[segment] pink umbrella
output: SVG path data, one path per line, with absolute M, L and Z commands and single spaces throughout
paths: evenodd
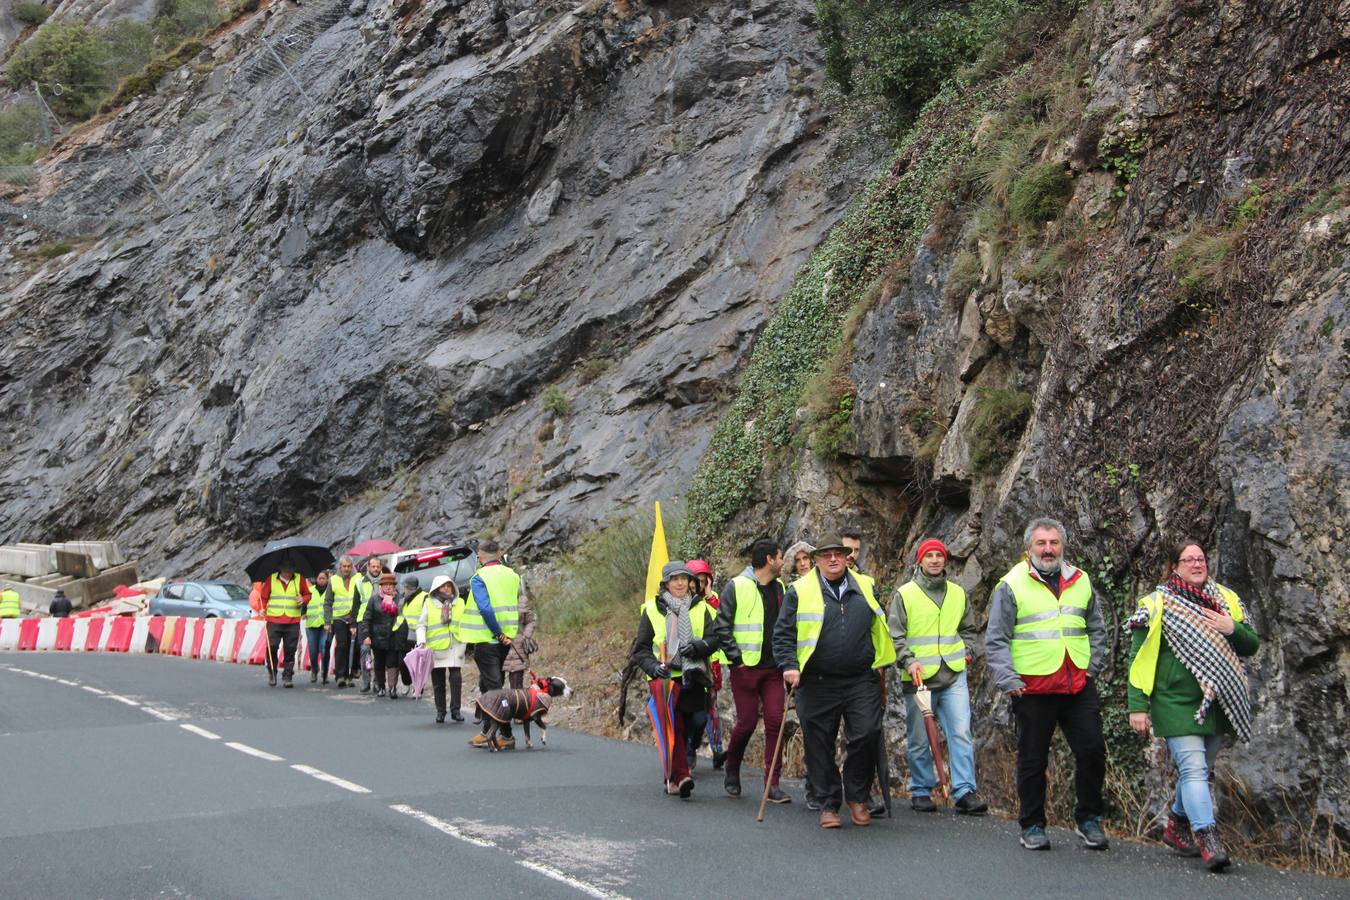
M 354 557 L 365 557 L 400 552 L 403 548 L 389 541 L 377 539 L 373 539 L 359 543 L 348 550 L 346 555 Z
M 404 657 L 404 662 L 411 677 L 411 692 L 414 697 L 420 699 L 433 666 L 434 660 L 433 651 L 425 647 L 418 647 L 407 652 Z

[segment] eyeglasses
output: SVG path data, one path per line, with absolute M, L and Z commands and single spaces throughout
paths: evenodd
M 1198 564 L 1207 564 L 1207 559 L 1202 556 L 1191 556 L 1189 557 L 1183 557 L 1178 561 L 1181 563 L 1193 565 Z
M 848 559 L 848 554 L 835 550 L 827 550 L 816 554 L 817 558 L 826 560 L 833 559 Z

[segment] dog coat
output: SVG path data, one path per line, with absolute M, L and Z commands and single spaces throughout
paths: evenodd
M 532 686 L 526 689 L 497 689 L 482 695 L 476 703 L 482 713 L 501 723 L 524 720 L 532 717 L 541 711 L 548 712 L 552 698 L 547 692 Z

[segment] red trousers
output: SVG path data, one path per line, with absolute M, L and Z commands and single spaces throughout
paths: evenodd
M 781 675 L 777 668 L 756 668 L 738 666 L 731 669 L 730 677 L 736 720 L 727 749 L 727 767 L 739 770 L 747 746 L 761 717 L 761 703 L 765 732 L 765 764 L 777 745 L 783 722 L 785 706 L 785 690 Z M 771 784 L 778 784 L 782 766 L 781 751 L 773 762 Z
M 686 741 L 685 715 L 678 708 L 680 685 L 674 682 L 671 687 L 671 703 L 675 707 L 673 717 L 673 749 L 671 753 L 669 781 L 677 785 L 685 778 L 691 777 L 687 756 Z M 649 681 L 649 689 L 659 705 L 661 701 L 661 695 L 658 690 L 663 682 L 657 681 Z

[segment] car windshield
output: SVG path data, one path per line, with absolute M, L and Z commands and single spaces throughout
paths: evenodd
M 399 561 L 396 566 L 396 571 L 400 574 L 412 572 L 422 572 L 429 569 L 445 567 L 466 559 L 471 555 L 471 551 L 465 548 L 442 551 L 431 550 L 424 554 Z
M 248 604 L 248 593 L 243 587 L 233 584 L 204 584 L 203 587 L 211 599 L 224 602 Z

